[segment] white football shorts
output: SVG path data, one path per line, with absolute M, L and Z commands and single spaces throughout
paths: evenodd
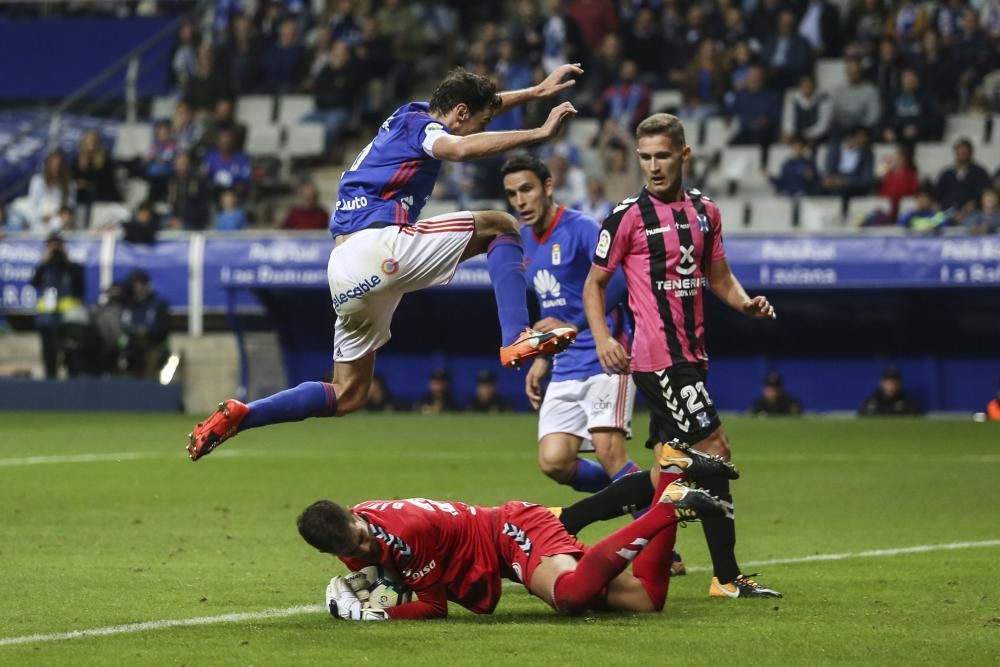
M 328 277 L 334 309 L 337 314 L 334 337 L 334 362 L 356 360 L 385 345 L 391 337 L 390 328 L 393 314 L 403 294 L 450 282 L 475 229 L 472 212 L 462 211 L 417 221 L 414 225 L 362 230 L 353 234 L 331 252 L 328 268 Z
M 540 410 L 538 436 L 539 441 L 546 435 L 554 433 L 568 433 L 589 441 L 592 430 L 600 428 L 618 429 L 624 432 L 629 439 L 632 435 L 631 422 L 635 393 L 635 386 L 630 375 L 617 375 L 609 376 L 602 373 L 588 378 L 553 382 L 548 385 Z

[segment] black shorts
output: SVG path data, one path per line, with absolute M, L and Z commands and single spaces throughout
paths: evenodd
M 676 365 L 664 370 L 655 372 L 633 372 L 633 381 L 650 406 L 650 434 L 645 447 L 652 449 L 656 444 L 675 439 L 693 445 L 708 437 L 721 426 L 721 421 L 706 387 L 706 370 L 700 365 L 687 363 Z

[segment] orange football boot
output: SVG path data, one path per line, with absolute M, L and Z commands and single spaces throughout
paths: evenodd
M 225 441 L 236 434 L 240 425 L 249 412 L 248 406 L 234 399 L 228 399 L 220 403 L 216 411 L 206 420 L 197 424 L 193 432 L 189 434 L 188 453 L 193 462 L 210 453 Z

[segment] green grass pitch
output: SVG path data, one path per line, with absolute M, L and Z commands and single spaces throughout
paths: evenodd
M 315 420 L 247 432 L 196 465 L 182 451 L 192 420 L 182 416 L 5 413 L 0 424 L 0 665 L 50 664 L 287 665 L 399 664 L 403 665 L 776 664 L 1000 664 L 1000 428 L 962 421 L 725 420 L 742 479 L 734 484 L 740 559 L 747 562 L 959 543 L 995 541 L 967 548 L 744 567 L 786 594 L 782 600 L 727 601 L 707 599 L 707 555 L 700 526 L 681 529 L 678 545 L 694 572 L 673 582 L 663 615 L 597 615 L 562 619 L 518 587 L 508 586 L 495 616 L 476 617 L 453 605 L 444 622 L 361 624 L 335 621 L 322 611 L 138 632 L 10 644 L 6 639 L 138 623 L 317 605 L 337 565 L 303 544 L 293 524 L 301 508 L 322 496 L 348 503 L 371 498 L 425 497 L 491 504 L 516 498 L 554 505 L 571 503 L 576 494 L 545 479 L 536 467 L 532 416 L 477 417 L 355 416 L 341 420 Z M 593 543 L 619 523 L 590 527 L 581 538 Z M 638 439 L 629 445 L 633 458 L 648 466 L 648 455 Z

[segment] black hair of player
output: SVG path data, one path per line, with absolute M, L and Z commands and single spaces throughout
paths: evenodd
M 468 108 L 470 114 L 475 114 L 487 109 L 499 109 L 502 103 L 495 83 L 488 78 L 468 71 L 460 66 L 450 71 L 446 77 L 433 92 L 429 102 L 431 112 L 441 114 L 447 114 L 459 104 L 464 103 Z
M 321 552 L 335 555 L 351 552 L 356 546 L 356 534 L 354 528 L 355 518 L 353 514 L 343 507 L 328 500 L 320 500 L 307 507 L 297 519 L 298 532 L 306 542 Z
M 535 174 L 538 178 L 540 183 L 544 184 L 552 175 L 548 166 L 539 158 L 531 154 L 522 152 L 515 155 L 505 162 L 501 169 L 501 176 L 505 177 L 510 174 L 525 171 L 529 171 Z

